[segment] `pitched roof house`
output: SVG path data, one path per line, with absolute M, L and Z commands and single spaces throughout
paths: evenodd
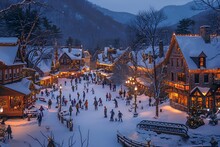
M 61 75 L 66 75 L 68 76 L 72 74 L 76 74 L 82 72 L 83 69 L 86 69 L 82 67 L 89 66 L 90 64 L 90 59 L 91 57 L 88 51 L 83 51 L 85 50 L 81 48 L 63 47 L 65 48 L 61 48 L 58 59 L 59 61 Z
M 168 78 L 167 82 L 170 87 L 168 91 L 172 106 L 182 110 L 188 111 L 190 107 L 194 105 L 198 106 L 202 109 L 207 108 L 215 108 L 220 107 L 220 89 L 218 85 L 220 80 L 220 37 L 210 35 L 209 26 L 202 26 L 200 29 L 200 35 L 177 35 L 173 34 L 167 56 L 168 65 L 167 63 Z
M 23 109 L 29 105 L 31 103 L 32 99 L 31 94 L 32 94 L 31 87 L 34 85 L 30 86 L 32 82 L 32 81 L 27 80 L 22 78 L 22 70 L 26 63 L 24 61 L 22 57 L 18 43 L 18 39 L 14 37 L 8 37 L 6 38 L 0 37 L 0 103 L 0 107 L 3 108 L 3 112 L 0 115 L 3 116 L 22 116 L 23 114 Z

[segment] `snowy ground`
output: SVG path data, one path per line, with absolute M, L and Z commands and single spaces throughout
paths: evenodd
M 125 100 L 117 99 L 119 104 L 119 108 L 114 108 L 114 101 L 105 101 L 106 92 L 110 92 L 109 85 L 102 89 L 102 85 L 89 84 L 89 93 L 86 93 L 86 98 L 89 102 L 89 111 L 81 110 L 78 116 L 75 115 L 75 108 L 73 108 L 73 119 L 74 127 L 73 132 L 70 132 L 68 128 L 58 120 L 57 115 L 56 100 L 53 99 L 52 109 L 47 110 L 47 104 L 38 100 L 35 106 L 39 108 L 41 104 L 45 109 L 41 127 L 38 126 L 36 118 L 31 118 L 31 122 L 26 119 L 10 119 L 6 121 L 6 125 L 10 124 L 12 127 L 13 135 L 13 139 L 5 142 L 7 143 L 2 146 L 19 147 L 25 147 L 30 145 L 33 147 L 38 147 L 41 145 L 29 136 L 36 138 L 42 143 L 47 141 L 43 134 L 46 136 L 53 134 L 57 143 L 62 144 L 63 141 L 63 147 L 68 147 L 68 139 L 74 134 L 73 140 L 76 140 L 75 147 L 80 147 L 79 126 L 82 132 L 83 140 L 87 138 L 87 134 L 89 130 L 89 147 L 121 147 L 122 145 L 117 142 L 116 135 L 117 131 L 127 136 L 132 139 L 144 142 L 146 140 L 151 140 L 152 144 L 165 147 L 187 146 L 198 145 L 209 145 L 210 138 L 214 136 L 220 143 L 220 129 L 219 124 L 216 126 L 212 126 L 208 125 L 208 120 L 205 120 L 205 125 L 195 130 L 188 129 L 190 138 L 186 140 L 174 135 L 160 134 L 159 135 L 153 132 L 149 132 L 137 130 L 136 125 L 142 120 L 155 120 L 155 107 L 148 107 L 148 97 L 143 95 L 138 97 L 138 102 L 140 99 L 142 103 L 138 103 L 138 112 L 139 114 L 137 118 L 133 118 L 133 113 L 127 110 L 131 107 L 125 105 Z M 170 107 L 168 102 L 159 106 L 163 110 L 159 115 L 158 121 L 173 122 L 181 123 L 185 124 L 187 115 L 183 112 L 174 109 Z M 84 81 L 80 84 L 78 84 L 78 91 L 72 92 L 70 83 L 70 79 L 59 79 L 59 84 L 63 85 L 62 93 L 68 101 L 70 92 L 72 98 L 77 98 L 77 92 L 82 96 L 84 85 Z M 108 118 L 104 118 L 103 106 L 100 106 L 96 112 L 94 109 L 93 103 L 95 95 L 97 98 L 101 97 L 103 101 L 104 106 L 107 106 L 108 112 Z M 123 122 L 110 122 L 109 120 L 111 108 L 115 110 L 116 117 L 119 109 L 123 114 Z M 118 94 L 119 87 L 118 86 L 116 92 L 111 92 L 113 98 L 115 98 Z M 68 111 L 70 102 L 68 102 L 67 106 L 63 106 L 62 109 Z M 96 90 L 94 96 L 91 91 L 92 87 Z M 54 96 L 59 95 L 59 91 L 56 91 Z M 51 96 L 47 97 L 43 96 L 47 101 Z M 67 85 L 64 87 L 64 81 L 67 81 Z M 49 131 L 46 128 L 47 126 L 51 127 Z M 142 105 L 144 109 L 141 109 Z

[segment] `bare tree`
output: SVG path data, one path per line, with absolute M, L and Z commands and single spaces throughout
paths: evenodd
M 56 38 L 60 38 L 60 30 L 54 25 L 45 17 L 43 15 L 43 11 L 49 7 L 47 4 L 39 2 L 36 0 L 22 0 L 24 1 L 18 3 L 12 4 L 6 8 L 0 11 L 0 17 L 2 17 L 5 22 L 6 23 L 2 25 L 8 30 L 12 30 L 10 35 L 17 36 L 19 39 L 19 45 L 21 48 L 24 58 L 27 63 L 27 66 L 33 68 L 39 64 L 42 58 L 43 57 L 48 56 L 52 56 L 48 52 L 46 53 L 43 49 L 46 45 L 50 44 L 50 46 L 55 39 Z M 28 49 L 27 48 L 28 45 L 32 50 Z M 39 56 L 33 56 L 37 54 Z M 29 61 L 31 61 L 31 64 L 29 64 Z M 6 31 L 9 32 L 11 31 Z
M 220 0 L 194 0 L 195 4 L 196 4 L 197 8 L 202 9 L 206 9 L 210 8 L 218 12 L 220 12 Z
M 148 11 L 143 11 L 139 13 L 132 27 L 135 32 L 136 36 L 135 44 L 145 43 L 146 46 L 150 46 L 152 49 L 152 63 L 153 65 L 152 70 L 153 68 L 152 72 L 148 72 L 152 74 L 152 75 L 149 74 L 149 76 L 152 81 L 153 86 L 154 90 L 154 96 L 156 103 L 156 117 L 159 117 L 159 106 L 158 108 L 159 102 L 160 88 L 162 80 L 161 80 L 157 78 L 161 76 L 158 76 L 156 65 L 156 56 L 157 58 L 155 46 L 159 44 L 160 39 L 160 35 L 162 32 L 162 30 L 160 26 L 161 22 L 163 22 L 166 18 L 166 17 L 163 12 L 159 11 L 156 11 L 156 10 L 152 8 Z M 135 68 L 135 72 L 137 69 L 138 68 Z M 147 67 L 146 67 L 147 69 L 149 68 Z

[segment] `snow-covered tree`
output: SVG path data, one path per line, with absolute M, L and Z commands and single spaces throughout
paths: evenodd
M 33 59 L 33 55 L 39 54 L 37 61 L 35 55 L 35 61 L 30 61 L 33 63 L 31 64 L 27 64 L 28 68 L 30 65 L 34 65 L 35 66 L 39 63 L 43 55 L 45 58 L 44 51 L 41 49 L 44 48 L 47 44 L 51 46 L 55 38 L 60 38 L 60 30 L 57 26 L 52 24 L 47 18 L 42 15 L 43 11 L 42 9 L 43 9 L 47 8 L 45 4 L 33 0 L 29 1 L 26 0 L 19 3 L 12 4 L 6 8 L 0 11 L 0 15 L 3 23 L 0 24 L 2 29 L 7 30 L 5 33 L 6 36 L 15 36 L 19 38 L 20 42 L 19 42 L 26 62 L 29 63 L 30 59 Z M 28 46 L 34 50 L 27 49 L 27 45 Z
M 164 70 L 164 66 L 161 66 L 160 71 L 159 70 L 158 72 L 159 68 L 156 68 L 157 57 L 156 48 L 155 48 L 159 43 L 161 38 L 160 37 L 162 30 L 160 27 L 161 22 L 163 22 L 166 18 L 166 17 L 162 11 L 158 11 L 152 8 L 150 10 L 146 11 L 139 12 L 136 19 L 131 27 L 133 29 L 134 33 L 136 36 L 133 47 L 135 49 L 133 59 L 134 72 L 137 74 L 137 69 L 139 65 L 136 63 L 140 60 L 138 56 L 139 55 L 139 51 L 138 51 L 143 45 L 141 44 L 145 43 L 145 46 L 149 46 L 152 50 L 151 56 L 152 60 L 152 67 L 150 68 L 147 66 L 149 65 L 147 62 L 143 61 L 143 65 L 146 70 L 147 68 L 146 75 L 150 80 L 150 84 L 151 82 L 153 86 L 154 97 L 156 102 L 155 101 L 156 109 L 156 117 L 160 116 L 159 115 L 159 98 L 163 81 L 164 75 L 163 77 Z

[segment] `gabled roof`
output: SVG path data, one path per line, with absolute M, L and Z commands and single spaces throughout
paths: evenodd
M 50 72 L 51 70 L 52 63 L 54 59 L 54 54 L 53 47 L 47 46 L 48 47 L 44 47 L 42 50 L 42 52 L 38 51 L 39 52 L 31 52 L 29 56 L 30 58 L 28 59 L 33 61 L 29 61 L 33 64 L 39 60 L 40 57 L 40 61 L 37 65 L 37 66 L 42 72 L 47 73 L 45 72 Z M 38 55 L 33 55 L 36 53 Z M 31 50 L 31 48 L 28 49 Z
M 105 47 L 102 53 L 99 53 L 97 56 L 97 61 L 101 64 L 112 64 L 116 62 L 117 62 L 117 61 L 121 56 L 122 55 L 128 50 L 128 48 L 124 49 L 116 49 L 108 47 Z M 112 60 L 111 61 L 108 57 L 108 50 L 110 49 L 115 50 L 115 54 L 111 54 L 111 56 Z
M 70 57 L 71 60 L 81 60 L 82 58 L 82 49 L 76 48 L 71 48 L 70 52 L 69 53 L 69 48 L 62 48 L 60 55 L 59 56 L 59 60 L 60 58 L 63 54 L 65 54 Z
M 184 36 L 174 35 L 179 46 L 182 52 L 187 64 L 189 69 L 194 70 L 199 68 L 193 60 L 194 57 L 199 57 L 200 54 L 202 54 L 202 52 L 207 56 L 206 59 L 206 69 L 211 69 L 220 68 L 220 36 L 211 37 L 211 43 L 205 43 L 205 42 L 201 36 Z
M 153 50 L 151 46 L 148 47 L 146 47 L 138 51 L 137 52 L 137 65 L 140 67 L 149 68 L 147 69 L 152 69 L 153 67 L 153 62 L 151 63 L 149 63 L 149 58 L 148 58 L 145 60 L 144 60 L 142 55 L 145 54 L 146 54 L 147 57 L 150 52 L 152 56 L 153 54 L 152 50 L 153 52 Z M 155 53 L 157 57 L 156 58 L 155 63 L 156 61 L 156 66 L 163 62 L 166 56 L 165 56 L 167 52 L 169 47 L 170 46 L 164 46 L 163 49 L 164 55 L 163 57 L 159 57 L 158 55 L 159 53 L 159 46 L 155 46 Z M 135 60 L 136 52 L 134 51 L 132 51 L 132 55 Z
M 29 88 L 30 88 L 30 84 L 33 82 L 25 78 L 24 77 L 21 81 L 12 83 L 10 84 L 2 85 L 8 88 L 23 94 L 25 95 L 29 95 L 31 92 Z
M 12 37 L 14 38 L 8 37 L 10 38 L 1 38 L 0 36 L 0 43 L 5 43 L 7 44 L 6 45 L 2 45 L 0 44 L 0 61 L 9 66 L 12 65 L 16 65 L 25 64 L 22 62 L 16 61 L 17 57 L 17 55 L 19 55 L 20 54 L 19 49 L 19 45 L 18 47 L 17 40 L 19 39 Z M 16 44 L 12 45 L 8 45 L 7 43 L 14 43 L 16 42 Z M 20 56 L 19 58 L 21 58 Z

